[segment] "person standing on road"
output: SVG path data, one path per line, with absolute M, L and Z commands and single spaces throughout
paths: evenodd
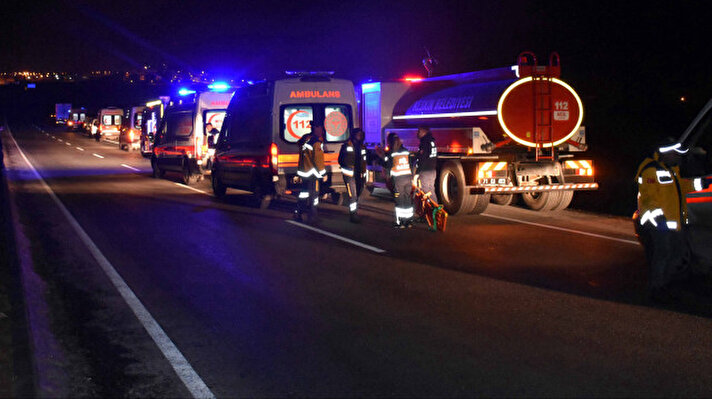
M 395 219 L 394 228 L 408 228 L 412 227 L 412 220 L 414 213 L 411 197 L 412 185 L 412 174 L 409 159 L 409 151 L 402 145 L 402 141 L 396 133 L 389 133 L 387 140 L 388 150 L 384 153 L 379 147 L 377 150 L 389 175 L 393 183 L 393 190 L 395 202 Z
M 425 127 L 419 127 L 417 135 L 420 141 L 419 149 L 416 155 L 416 161 L 415 174 L 413 184 L 420 187 L 426 194 L 429 193 L 432 200 L 437 203 L 438 201 L 435 189 L 436 170 L 437 162 L 437 149 L 435 141 L 429 128 Z
M 91 128 L 91 132 L 92 136 L 97 140 L 95 141 L 99 141 L 100 137 L 100 135 L 98 131 L 98 124 L 97 120 L 94 120 L 92 123 Z
M 207 136 L 208 140 L 208 145 L 212 148 L 217 141 L 219 130 L 214 127 L 213 126 L 209 121 L 205 126 L 205 132 Z
M 366 151 L 363 145 L 364 133 L 360 128 L 353 129 L 349 138 L 341 147 L 338 159 L 345 185 L 347 189 L 350 221 L 353 223 L 359 223 L 360 221 L 357 214 L 358 202 L 366 171 Z
M 312 125 L 312 132 L 304 135 L 298 140 L 297 144 L 300 148 L 297 173 L 302 183 L 301 190 L 298 195 L 297 207 L 294 213 L 294 219 L 301 222 L 303 213 L 307 213 L 308 220 L 311 224 L 317 222 L 318 215 L 317 208 L 319 201 L 319 181 L 325 177 L 326 173 L 324 159 L 323 144 L 324 128 L 322 124 L 313 120 Z

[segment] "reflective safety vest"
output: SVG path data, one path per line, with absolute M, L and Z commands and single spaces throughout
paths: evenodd
M 324 176 L 326 172 L 325 168 L 323 146 L 321 140 L 310 134 L 308 138 L 301 146 L 299 154 L 298 169 L 297 173 L 300 177 L 305 178 L 313 177 L 320 178 Z
M 356 170 L 362 173 L 366 173 L 366 149 L 360 145 L 354 145 L 353 141 L 350 139 L 342 145 L 339 155 L 338 161 L 343 175 L 353 177 Z
M 411 175 L 411 169 L 409 161 L 409 151 L 402 149 L 398 152 L 392 153 L 386 157 L 386 161 L 389 166 L 390 164 L 390 176 L 394 177 L 398 176 Z

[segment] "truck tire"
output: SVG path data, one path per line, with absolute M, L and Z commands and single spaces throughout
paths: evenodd
M 477 195 L 470 195 L 470 197 L 474 199 L 475 204 L 473 208 L 469 213 L 472 214 L 480 214 L 484 212 L 488 206 L 490 202 L 491 198 L 491 194 L 481 194 Z
M 556 211 L 566 209 L 570 204 L 572 200 L 574 191 L 561 191 L 559 196 L 559 200 L 557 204 L 552 208 L 552 211 Z
M 466 182 L 464 172 L 460 163 L 455 161 L 447 161 L 442 165 L 439 175 L 438 196 L 444 208 L 450 215 L 465 214 L 473 212 L 477 204 L 478 198 L 483 196 L 474 196 L 469 194 L 466 189 Z
M 491 201 L 496 204 L 505 206 L 510 205 L 512 204 L 514 196 L 513 194 L 494 194 L 492 195 L 491 196 Z
M 550 211 L 554 205 L 558 204 L 559 192 L 533 192 L 531 193 L 524 193 L 521 195 L 524 202 L 530 209 L 537 211 Z

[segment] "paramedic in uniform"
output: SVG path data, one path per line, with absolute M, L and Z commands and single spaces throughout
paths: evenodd
M 366 172 L 366 151 L 363 145 L 364 133 L 360 128 L 353 129 L 349 138 L 341 147 L 338 159 L 345 185 L 347 189 L 350 220 L 353 223 L 358 223 L 359 219 L 357 215 L 358 201 L 361 190 L 364 180 L 363 176 Z
M 393 187 L 395 203 L 395 222 L 394 227 L 399 228 L 412 227 L 412 220 L 414 213 L 411 197 L 412 185 L 412 175 L 410 165 L 408 150 L 403 147 L 401 140 L 396 133 L 389 133 L 387 140 L 388 150 L 384 155 L 381 150 L 382 161 L 389 175 L 393 182 Z
M 414 185 L 418 186 L 426 193 L 430 193 L 433 201 L 437 203 L 438 201 L 435 189 L 436 170 L 437 160 L 437 154 L 436 143 L 428 127 L 419 127 L 417 135 L 420 141 L 419 149 L 416 155 L 416 164 L 414 180 Z M 418 185 L 418 181 L 421 183 Z
M 294 219 L 298 221 L 302 221 L 302 214 L 307 213 L 309 222 L 313 223 L 317 221 L 317 208 L 319 200 L 319 181 L 326 176 L 323 147 L 324 126 L 321 123 L 314 121 L 311 123 L 312 132 L 301 137 L 297 143 L 300 148 L 297 173 L 302 182 L 302 188 L 298 195 L 297 208 L 294 214 Z

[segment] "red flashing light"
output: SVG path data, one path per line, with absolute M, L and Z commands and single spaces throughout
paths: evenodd
M 272 143 L 270 147 L 270 165 L 273 173 L 276 174 L 278 173 L 278 149 L 276 143 Z
M 418 76 L 405 76 L 403 79 L 404 81 L 409 82 L 418 82 L 422 80 L 423 80 L 423 78 Z
M 477 118 L 480 120 L 486 120 L 489 118 L 485 116 L 481 116 Z

